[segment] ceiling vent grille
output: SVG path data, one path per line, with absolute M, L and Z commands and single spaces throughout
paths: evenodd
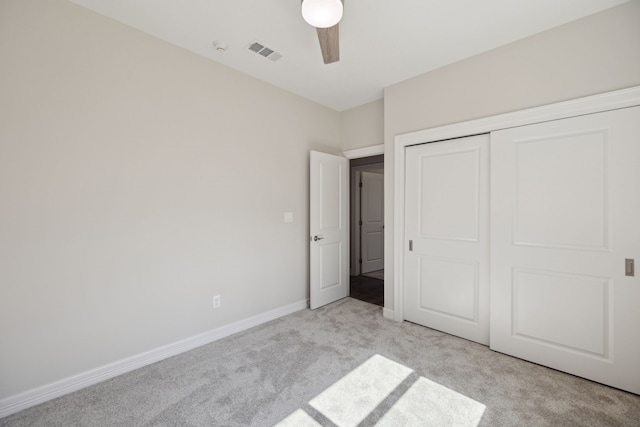
M 274 62 L 282 58 L 283 55 L 269 48 L 258 42 L 253 42 L 248 46 L 248 50 L 258 54 Z

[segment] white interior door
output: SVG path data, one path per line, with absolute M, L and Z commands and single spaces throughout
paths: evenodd
M 491 139 L 491 207 L 491 349 L 518 357 L 632 392 L 640 394 L 640 277 L 625 276 L 625 259 L 640 259 L 640 106 L 494 132 Z
M 361 172 L 361 181 L 361 225 L 361 274 L 384 269 L 384 174 L 368 172 Z
M 488 211 L 489 193 L 489 135 L 476 136 L 410 147 L 406 148 L 405 233 L 405 263 L 404 316 L 406 320 L 484 344 L 489 344 L 489 286 L 488 282 L 489 264 L 489 215 Z
M 348 159 L 311 150 L 310 158 L 310 308 L 314 309 L 347 296 L 349 283 L 348 265 L 349 249 L 349 240 L 348 215 L 349 211 L 348 188 Z

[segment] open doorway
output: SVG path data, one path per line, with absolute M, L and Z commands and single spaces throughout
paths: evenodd
M 384 306 L 384 155 L 378 155 L 350 160 L 350 289 L 349 295 L 354 298 L 382 306 Z

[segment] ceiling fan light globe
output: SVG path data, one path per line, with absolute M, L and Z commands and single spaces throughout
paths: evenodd
M 318 28 L 328 28 L 334 26 L 341 20 L 343 13 L 343 5 L 341 0 L 303 0 L 302 5 L 302 15 L 305 21 L 311 25 Z

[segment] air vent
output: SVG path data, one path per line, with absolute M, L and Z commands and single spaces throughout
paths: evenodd
M 265 48 L 258 52 L 261 55 L 265 57 L 267 57 L 273 53 L 274 53 L 274 51 L 270 49 L 265 47 Z
M 258 42 L 253 42 L 248 46 L 248 50 L 258 54 L 274 62 L 282 58 L 284 56 L 270 48 L 266 47 L 262 44 Z
M 249 51 L 250 50 L 257 53 L 264 49 L 264 46 L 259 43 L 255 42 L 248 47 Z

